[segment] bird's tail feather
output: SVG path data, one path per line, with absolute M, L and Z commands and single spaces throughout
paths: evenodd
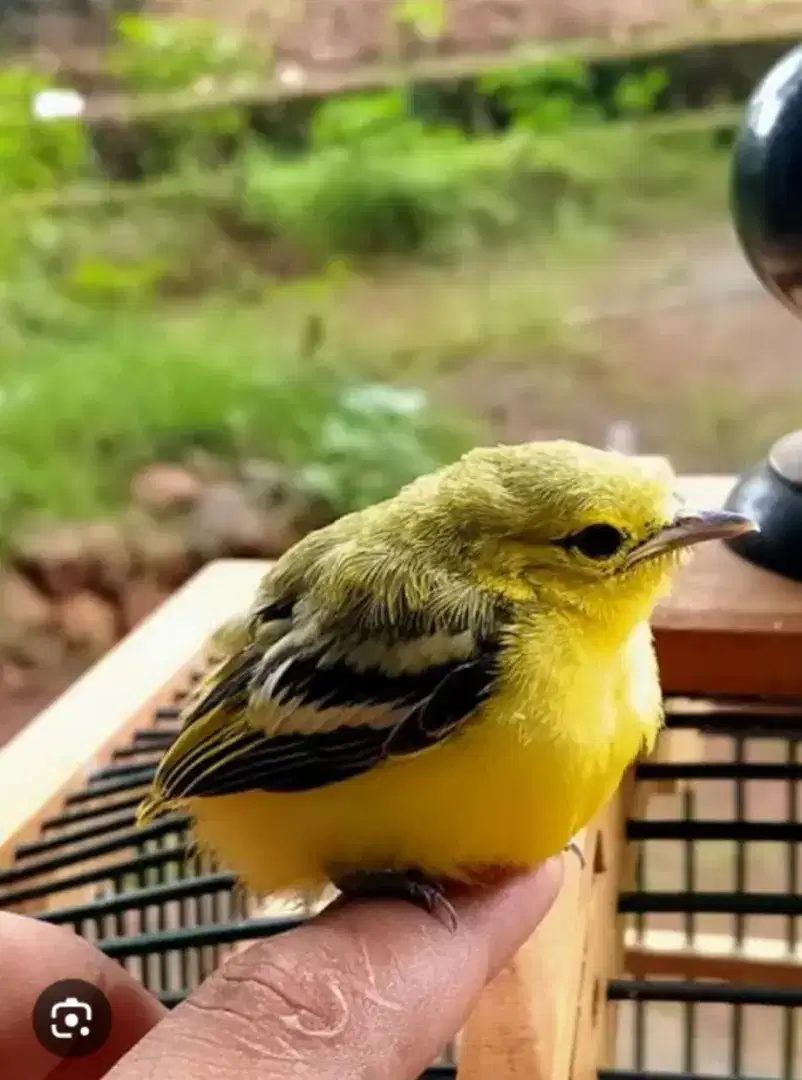
M 157 819 L 177 810 L 180 808 L 177 802 L 166 798 L 158 791 L 152 790 L 142 801 L 137 808 L 135 814 L 135 826 L 140 827 L 150 824 Z

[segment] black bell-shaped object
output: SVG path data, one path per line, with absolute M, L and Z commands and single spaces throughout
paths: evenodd
M 735 228 L 748 261 L 763 284 L 792 312 L 802 318 L 802 45 L 783 57 L 760 83 L 750 99 L 734 151 L 732 178 L 732 210 Z M 753 517 L 762 531 L 733 539 L 729 546 L 749 561 L 793 579 L 802 581 L 802 428 L 776 441 L 765 459 L 739 481 L 728 498 L 727 508 Z
M 732 209 L 735 227 L 747 258 L 765 286 L 798 315 L 802 315 L 802 45 L 783 57 L 757 87 L 749 100 L 744 121 L 735 146 L 732 173 Z

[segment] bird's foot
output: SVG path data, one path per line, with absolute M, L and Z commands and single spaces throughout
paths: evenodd
M 405 900 L 424 910 L 436 918 L 452 932 L 456 930 L 458 923 L 456 911 L 444 893 L 443 888 L 436 880 L 417 870 L 359 870 L 332 875 L 332 880 L 345 899 L 366 898 L 389 898 Z
M 581 869 L 584 870 L 586 866 L 586 861 L 582 847 L 577 840 L 571 840 L 564 849 L 564 851 L 569 851 L 576 855 L 580 863 Z

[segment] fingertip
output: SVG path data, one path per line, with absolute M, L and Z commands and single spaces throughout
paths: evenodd
M 255 1060 L 269 1061 L 275 1078 L 312 1074 L 325 1078 L 366 1076 L 365 1062 L 381 1061 L 383 1076 L 418 1076 L 466 1021 L 484 987 L 532 933 L 558 893 L 564 874 L 560 857 L 529 872 L 493 873 L 493 881 L 445 890 L 458 915 L 454 932 L 439 918 L 403 899 L 343 899 L 296 929 L 253 944 L 227 961 L 224 970 L 214 974 L 162 1025 L 121 1063 L 114 1076 L 152 1076 L 179 1061 L 199 1079 L 209 1076 L 210 1049 L 238 1046 Z
M 65 1064 L 38 1041 L 33 1024 L 34 1009 L 42 993 L 64 980 L 80 980 L 99 990 L 110 1003 L 112 1026 L 105 1044 L 83 1062 L 81 1080 L 103 1076 L 115 1061 L 162 1019 L 166 1011 L 154 997 L 122 967 L 94 948 L 90 943 L 68 928 L 10 912 L 0 912 L 0 952 L 6 993 L 0 1013 L 0 1075 L 15 1075 L 20 1080 L 42 1080 L 59 1068 L 59 1075 L 66 1070 Z M 5 1067 L 12 1064 L 16 1067 L 13 1073 Z
M 338 897 L 313 921 L 336 928 L 347 927 L 370 935 L 378 930 L 384 940 L 393 942 L 399 954 L 411 948 L 419 949 L 430 948 L 457 956 L 468 948 L 477 956 L 477 946 L 483 948 L 486 959 L 487 978 L 492 978 L 531 935 L 550 909 L 560 890 L 565 873 L 564 858 L 561 854 L 532 869 L 489 868 L 471 882 L 450 882 L 443 893 L 456 920 L 453 925 L 436 911 L 428 912 L 406 900 Z
M 551 908 L 561 888 L 565 871 L 563 855 L 559 855 L 530 870 L 499 871 L 494 882 L 459 890 L 451 896 L 463 932 L 484 938 L 487 942 L 489 977 L 493 977 L 511 958 L 520 947 L 532 934 Z

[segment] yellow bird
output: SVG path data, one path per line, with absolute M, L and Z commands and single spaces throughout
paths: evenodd
M 319 893 L 332 881 L 347 895 L 393 895 L 412 900 L 452 923 L 453 911 L 442 894 L 443 879 L 476 880 L 490 869 L 531 867 L 566 848 L 612 795 L 629 763 L 652 746 L 662 720 L 659 680 L 648 621 L 685 549 L 698 542 L 755 530 L 751 520 L 724 511 L 692 512 L 682 507 L 670 468 L 565 441 L 475 449 L 454 464 L 410 484 L 392 499 L 341 519 L 296 543 L 268 572 L 249 611 L 222 630 L 213 643 L 222 660 L 187 704 L 181 732 L 165 754 L 137 818 L 141 824 L 170 809 L 187 810 L 194 821 L 196 840 L 260 894 Z

